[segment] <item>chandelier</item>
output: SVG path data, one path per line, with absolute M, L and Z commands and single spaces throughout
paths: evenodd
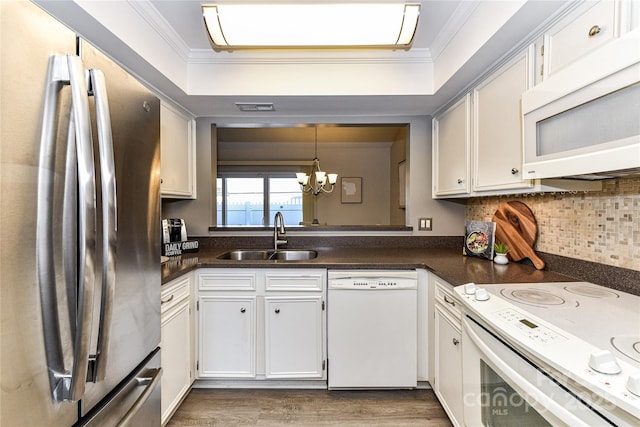
M 319 160 L 317 154 L 317 125 L 315 128 L 315 155 L 312 168 L 310 175 L 308 175 L 302 172 L 296 173 L 298 183 L 299 183 L 303 192 L 311 193 L 315 196 L 317 196 L 321 193 L 329 193 L 333 192 L 335 184 L 337 180 L 338 174 L 332 173 L 328 174 L 321 169 Z

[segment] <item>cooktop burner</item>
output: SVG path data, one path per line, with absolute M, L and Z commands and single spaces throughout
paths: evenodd
M 499 292 L 506 298 L 520 303 L 549 306 L 556 306 L 563 305 L 567 303 L 565 299 L 553 293 L 541 290 L 533 289 L 503 289 Z
M 630 358 L 640 363 L 640 336 L 622 336 L 618 336 L 611 338 L 611 345 L 617 350 L 621 353 Z
M 621 296 L 619 294 L 612 290 L 595 287 L 591 285 L 577 284 L 575 285 L 569 285 L 564 287 L 565 290 L 576 295 L 584 296 L 594 298 L 618 298 Z
M 549 282 L 551 283 L 482 285 L 489 293 L 506 300 L 525 311 L 546 320 L 559 328 L 585 340 L 602 349 L 609 349 L 616 352 L 620 357 L 640 367 L 640 297 L 586 282 Z

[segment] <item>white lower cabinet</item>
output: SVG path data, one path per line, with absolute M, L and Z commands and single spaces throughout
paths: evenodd
M 202 380 L 210 379 L 227 380 L 285 380 L 289 379 L 326 380 L 326 337 L 325 295 L 326 269 L 226 269 L 203 269 L 198 271 L 198 338 L 199 345 L 198 378 Z
M 434 328 L 435 336 L 434 342 L 435 346 L 435 378 L 434 391 L 450 419 L 455 426 L 464 426 L 463 420 L 462 359 L 461 314 L 459 304 L 453 297 L 450 285 L 439 279 L 435 279 L 435 324 Z
M 234 378 L 254 378 L 256 371 L 255 361 L 256 347 L 256 296 L 243 297 L 223 296 L 201 296 L 199 300 L 200 346 L 199 373 L 201 377 Z
M 265 378 L 323 378 L 323 299 L 321 295 L 304 297 L 297 296 L 289 297 L 265 297 L 264 301 L 265 313 Z
M 191 300 L 190 295 L 191 275 L 187 275 L 168 283 L 164 285 L 161 294 L 161 365 L 163 370 L 161 382 L 161 390 L 162 426 L 166 423 L 182 401 L 189 390 L 192 382 L 191 358 Z

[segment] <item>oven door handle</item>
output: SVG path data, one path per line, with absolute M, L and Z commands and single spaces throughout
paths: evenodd
M 567 425 L 574 426 L 589 426 L 585 422 L 576 417 L 573 413 L 554 401 L 533 385 L 507 364 L 502 361 L 500 357 L 487 346 L 474 330 L 474 326 L 468 318 L 463 318 L 463 327 L 479 351 L 497 368 L 507 377 L 515 383 L 527 396 L 532 398 L 535 402 L 528 402 L 534 407 L 539 406 L 552 413 L 559 420 Z

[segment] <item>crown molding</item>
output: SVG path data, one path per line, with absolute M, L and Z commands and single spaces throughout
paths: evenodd
M 436 36 L 430 47 L 432 60 L 435 61 L 446 48 L 451 41 L 463 27 L 479 6 L 480 2 L 476 0 L 471 1 L 464 1 L 460 2 L 456 9 L 442 29 Z
M 166 43 L 170 47 L 188 64 L 190 54 L 190 49 L 186 42 L 180 36 L 149 0 L 126 0 L 131 7 Z

